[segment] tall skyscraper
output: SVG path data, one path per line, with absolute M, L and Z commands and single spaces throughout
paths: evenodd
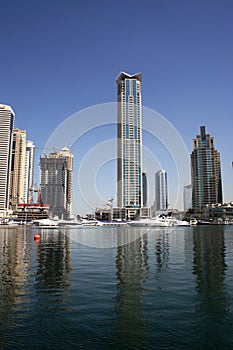
M 147 176 L 145 172 L 143 172 L 142 175 L 143 192 L 143 207 L 146 207 L 147 205 L 147 190 L 148 192 L 147 185 Z
M 26 150 L 26 130 L 19 130 L 18 128 L 14 128 L 13 131 L 12 154 L 11 164 L 10 181 L 10 205 L 12 209 L 16 209 L 17 204 L 25 202 L 24 190 L 25 182 L 25 172 Z
M 159 170 L 155 175 L 155 210 L 158 211 L 163 211 L 168 209 L 168 195 L 167 178 L 167 174 L 165 170 Z
M 203 207 L 207 204 L 222 203 L 222 185 L 221 174 L 220 155 L 218 151 L 214 147 L 214 138 L 205 132 L 205 126 L 200 126 L 200 135 L 197 135 L 195 139 L 193 139 L 193 144 L 194 148 L 191 154 L 191 165 L 192 187 L 192 199 L 193 209 L 199 209 Z
M 41 199 L 44 204 L 49 204 L 51 213 L 58 216 L 60 218 L 66 219 L 70 218 L 72 207 L 72 188 L 73 166 L 73 155 L 65 146 L 62 150 L 50 153 L 49 157 L 40 157 L 40 177 L 41 195 Z
M 28 140 L 27 142 L 26 140 L 26 152 L 25 171 L 25 179 L 24 198 L 24 202 L 27 203 L 31 203 L 33 202 L 33 198 L 34 178 L 34 167 L 35 147 L 33 143 L 33 142 Z
M 140 215 L 140 210 L 143 206 L 142 175 L 142 120 L 141 97 L 141 74 L 130 75 L 121 71 L 116 80 L 118 88 L 118 166 L 118 174 L 117 178 L 118 182 L 117 187 L 118 207 L 126 209 L 128 219 L 129 218 L 134 218 L 138 215 Z
M 14 120 L 15 114 L 10 106 L 4 104 L 0 104 L 0 140 L 1 138 L 0 147 L 0 215 L 3 216 L 5 215 L 9 207 L 9 201 L 10 179 L 10 175 L 11 153 L 12 139 L 12 135 L 14 124 Z
M 183 194 L 184 210 L 185 211 L 190 210 L 188 209 L 192 209 L 192 185 L 190 184 L 184 186 Z

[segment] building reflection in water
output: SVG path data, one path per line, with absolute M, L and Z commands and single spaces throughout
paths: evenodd
M 167 270 L 169 257 L 169 248 L 168 233 L 166 230 L 162 230 L 158 233 L 157 238 L 155 252 L 156 256 L 157 268 L 158 272 L 160 272 L 164 270 Z
M 198 293 L 198 297 L 196 301 L 196 309 L 198 320 L 197 332 L 199 336 L 204 338 L 206 343 L 204 348 L 224 348 L 227 340 L 224 336 L 227 325 L 228 307 L 228 297 L 225 286 L 224 280 L 227 267 L 225 261 L 224 227 L 218 226 L 212 226 L 210 227 L 204 226 L 200 227 L 194 228 L 193 237 L 193 249 L 194 253 L 193 262 L 193 272 L 196 276 L 196 289 Z
M 17 228 L 5 229 L 1 228 L 0 241 L 0 276 L 1 274 L 0 288 L 1 304 L 3 307 L 2 311 L 10 311 L 11 307 L 18 311 L 25 306 L 25 303 L 31 303 L 27 296 L 30 294 L 32 299 L 34 287 L 36 287 L 37 292 L 45 293 L 50 289 L 50 293 L 55 292 L 62 295 L 66 292 L 69 285 L 69 274 L 71 270 L 70 264 L 70 245 L 68 237 L 60 232 L 42 230 L 32 232 L 30 228 L 24 227 L 15 227 Z M 41 234 L 41 239 L 38 243 L 33 241 L 33 236 L 37 233 Z M 31 273 L 36 268 L 37 270 L 36 276 Z
M 41 239 L 38 243 L 37 248 L 37 252 L 38 266 L 36 280 L 36 288 L 38 292 L 46 294 L 49 290 L 50 295 L 56 295 L 56 303 L 64 303 L 63 297 L 67 291 L 70 285 L 69 280 L 69 276 L 71 271 L 70 250 L 70 242 L 68 237 L 64 234 L 57 230 L 42 229 L 41 234 Z M 48 298 L 45 302 L 48 303 Z
M 28 284 L 30 264 L 29 265 L 31 250 L 31 242 L 30 237 L 24 227 L 20 227 L 18 228 L 13 228 L 9 229 L 5 228 L 1 228 L 0 237 L 0 274 L 1 278 L 0 289 L 1 304 L 3 308 L 1 308 L 1 318 L 4 319 L 3 313 L 13 308 L 18 310 L 22 304 L 24 296 L 27 295 Z
M 145 290 L 143 287 L 143 283 L 147 277 L 148 267 L 147 261 L 148 257 L 147 253 L 148 247 L 147 235 L 143 234 L 141 230 L 126 228 L 123 229 L 119 228 L 118 233 L 120 245 L 118 246 L 117 251 L 116 263 L 118 283 L 117 288 L 118 288 L 116 308 L 116 330 L 117 338 L 116 342 L 120 344 L 127 344 L 128 348 L 135 348 L 139 346 L 145 337 L 144 332 L 145 328 L 142 301 L 142 297 Z

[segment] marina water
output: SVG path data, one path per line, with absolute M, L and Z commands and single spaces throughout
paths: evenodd
M 116 227 L 50 230 L 27 227 L 0 228 L 0 349 L 7 349 L 173 349 L 233 349 L 233 226 L 208 225 L 196 227 L 156 228 L 148 230 L 142 228 Z M 34 241 L 35 233 L 40 235 L 40 241 Z

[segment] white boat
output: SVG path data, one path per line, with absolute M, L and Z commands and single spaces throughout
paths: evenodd
M 186 221 L 187 220 L 182 220 L 176 219 L 177 221 L 177 226 L 190 226 L 190 222 Z
M 197 225 L 208 225 L 211 223 L 209 221 L 203 220 L 198 220 Z
M 152 218 L 144 218 L 137 220 L 129 222 L 127 223 L 131 226 L 144 227 L 148 226 L 149 227 L 168 227 L 185 226 L 189 226 L 189 222 L 176 219 L 175 217 L 169 216 L 158 216 L 160 217 Z
M 190 221 L 190 226 L 196 226 L 198 223 L 197 219 L 195 218 L 191 218 Z
M 58 220 L 58 226 L 64 226 L 73 227 L 82 226 L 82 222 L 77 220 Z
M 57 220 L 53 220 L 48 218 L 46 219 L 41 219 L 35 220 L 33 221 L 33 225 L 38 226 L 36 227 L 51 228 L 58 228 L 58 222 Z
M 155 218 L 142 218 L 142 219 L 130 221 L 129 220 L 128 225 L 133 226 L 139 227 L 143 227 L 150 226 L 148 227 L 158 226 L 157 223 L 157 222 Z
M 103 223 L 97 220 L 93 219 L 82 219 L 81 222 L 82 226 L 103 226 Z
M 83 218 L 79 220 L 76 219 L 72 220 L 58 220 L 58 223 L 59 227 L 71 227 L 75 228 L 90 227 L 94 226 L 94 227 L 98 226 L 102 226 L 103 224 L 103 223 L 97 220 L 93 219 L 87 219 Z

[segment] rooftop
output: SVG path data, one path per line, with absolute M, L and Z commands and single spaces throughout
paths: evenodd
M 140 81 L 142 80 L 142 76 L 141 73 L 139 73 L 132 75 L 128 75 L 130 74 L 123 72 L 119 72 L 121 73 L 117 76 L 116 81 L 119 85 L 119 82 L 125 79 L 136 79 Z

